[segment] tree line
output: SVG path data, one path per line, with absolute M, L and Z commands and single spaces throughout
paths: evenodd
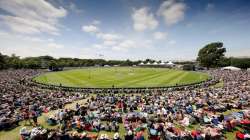
M 28 57 L 22 58 L 13 54 L 10 56 L 1 54 L 0 52 L 0 69 L 6 69 L 10 68 L 17 69 L 25 68 L 36 69 L 54 67 L 80 67 L 99 66 L 103 66 L 108 65 L 113 66 L 117 65 L 122 66 L 131 66 L 140 64 L 141 62 L 146 63 L 150 62 L 151 63 L 156 62 L 155 60 L 151 59 L 132 61 L 128 59 L 126 60 L 114 60 L 94 59 L 89 59 L 69 58 L 60 58 L 56 59 L 51 56 Z M 156 61 L 159 62 L 161 61 Z

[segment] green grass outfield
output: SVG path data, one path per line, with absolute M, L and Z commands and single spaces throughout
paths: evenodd
M 109 88 L 113 86 L 116 87 L 156 87 L 186 84 L 194 83 L 205 80 L 209 78 L 209 74 L 194 72 L 177 70 L 164 68 L 145 68 L 123 67 L 103 67 L 97 68 L 91 67 L 93 68 L 88 68 L 69 70 L 57 72 L 49 72 L 34 78 L 35 81 L 42 83 L 56 85 L 60 85 L 60 82 L 63 86 L 74 87 L 105 88 Z

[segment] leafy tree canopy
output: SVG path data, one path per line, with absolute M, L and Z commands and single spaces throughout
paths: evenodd
M 218 66 L 218 64 L 223 57 L 224 57 L 224 53 L 226 52 L 226 48 L 223 47 L 223 43 L 221 42 L 215 42 L 213 43 L 207 44 L 206 46 L 199 50 L 199 51 L 198 55 L 197 60 L 201 66 L 208 67 L 206 68 L 214 67 Z

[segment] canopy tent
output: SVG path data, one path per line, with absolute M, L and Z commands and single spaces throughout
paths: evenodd
M 170 66 L 176 65 L 170 61 L 166 64 Z
M 242 70 L 240 68 L 232 66 L 226 66 L 228 67 L 223 67 L 222 70 L 228 70 L 237 71 Z
M 142 63 L 141 61 L 140 65 L 144 65 L 143 61 Z
M 156 62 L 152 63 L 155 65 L 158 65 L 158 63 Z
M 163 62 L 159 63 L 162 65 L 165 65 L 165 63 Z

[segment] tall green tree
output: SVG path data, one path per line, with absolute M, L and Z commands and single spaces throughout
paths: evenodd
M 0 53 L 0 70 L 6 68 L 7 67 L 6 60 L 6 56 L 5 56 Z
M 9 58 L 8 56 L 7 62 L 10 68 L 12 68 L 17 69 L 22 67 L 21 61 L 19 56 L 17 56 L 14 54 L 12 54 Z
M 220 62 L 220 61 L 224 56 L 225 51 L 226 53 L 226 48 L 223 47 L 223 43 L 221 42 L 216 42 L 208 44 L 206 46 L 199 50 L 199 51 L 198 55 L 197 60 L 201 66 L 207 67 L 209 69 L 211 67 L 217 67 L 219 62 Z

